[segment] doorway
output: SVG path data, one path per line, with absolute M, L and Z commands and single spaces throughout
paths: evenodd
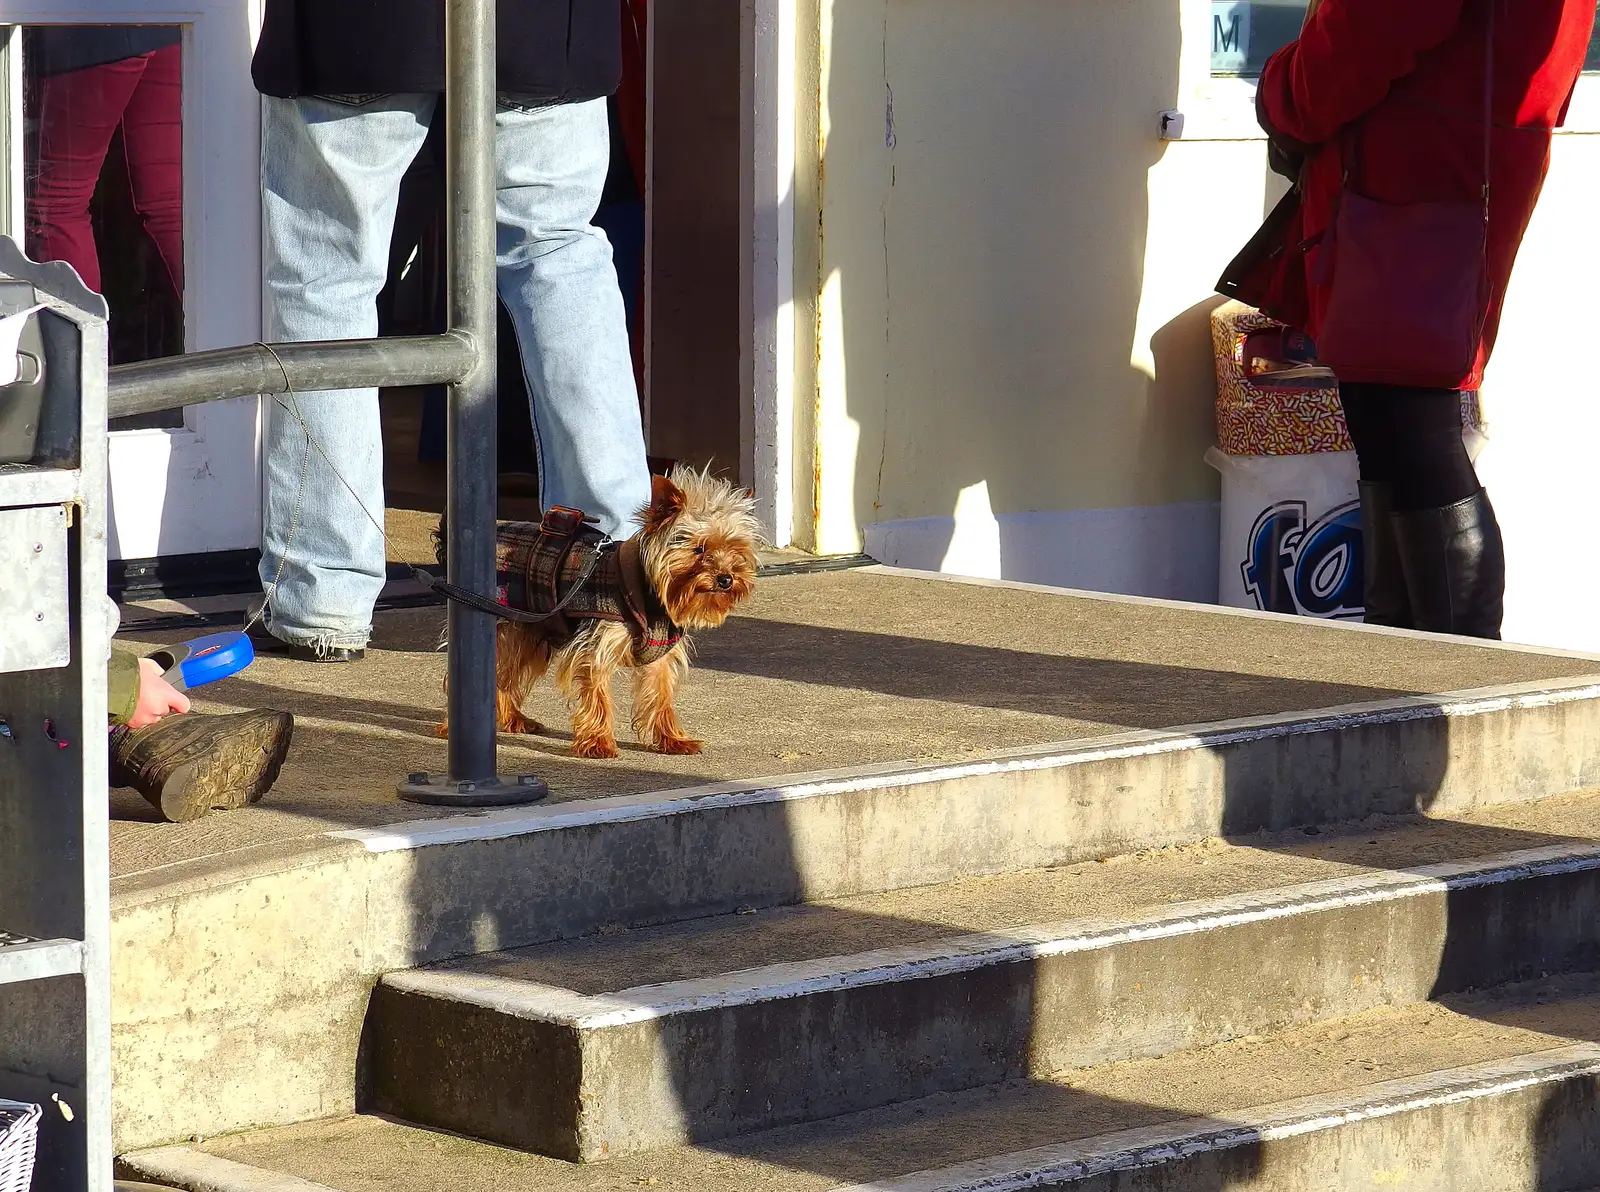
M 115 363 L 254 342 L 261 337 L 259 99 L 249 78 L 259 7 L 230 0 L 187 0 L 180 11 L 164 0 L 12 0 L 0 29 L 0 231 L 26 244 L 30 209 L 51 151 L 38 140 L 47 123 L 72 131 L 83 125 L 84 102 L 47 113 L 42 84 L 57 75 L 162 55 L 177 116 L 164 177 L 176 183 L 172 219 L 157 227 L 143 214 L 149 155 L 145 142 L 131 143 L 124 105 L 89 178 L 76 178 L 80 220 L 112 310 Z M 707 465 L 749 483 L 741 453 L 740 315 L 740 7 L 736 0 L 678 0 L 657 10 L 645 0 L 621 0 L 626 71 L 613 112 L 613 172 L 598 222 L 612 241 L 629 316 L 651 463 Z M 259 400 L 245 398 L 117 424 L 110 439 L 112 587 L 187 596 L 250 590 L 256 583 L 260 517 Z M 380 318 L 386 334 L 434 331 L 443 327 L 442 147 L 434 144 L 408 176 Z M 427 545 L 427 527 L 444 498 L 443 393 L 388 391 L 382 396 L 390 505 L 408 556 Z M 508 327 L 502 329 L 500 467 L 503 516 L 536 517 L 538 501 L 527 398 Z M 102 117 L 111 96 L 98 93 Z
M 660 472 L 681 461 L 743 479 L 740 454 L 739 7 L 737 0 L 681 0 L 658 8 L 644 0 L 623 0 L 624 78 L 610 105 L 612 154 L 607 186 L 595 221 L 611 242 L 626 310 L 652 468 Z M 381 334 L 426 334 L 444 327 L 443 145 L 437 124 L 403 184 L 387 286 L 380 298 Z M 445 394 L 442 387 L 430 390 L 385 390 L 382 394 L 386 487 L 391 535 L 410 563 L 432 553 L 430 534 L 445 500 Z M 528 396 L 508 318 L 502 309 L 499 338 L 499 434 L 500 516 L 537 519 L 538 487 Z

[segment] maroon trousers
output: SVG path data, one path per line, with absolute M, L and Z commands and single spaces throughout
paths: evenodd
M 90 204 L 115 132 L 120 124 L 134 206 L 165 264 L 176 293 L 183 295 L 181 49 L 174 45 L 149 54 L 44 78 L 39 84 L 37 173 L 27 201 L 27 249 L 35 260 L 63 260 L 73 265 L 92 290 L 101 290 L 101 269 L 90 217 Z

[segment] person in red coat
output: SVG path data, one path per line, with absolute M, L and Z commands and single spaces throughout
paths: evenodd
M 1337 252 L 1328 263 L 1317 259 L 1350 174 L 1365 197 L 1387 205 L 1480 201 L 1485 180 L 1485 53 L 1493 30 L 1486 311 L 1475 364 L 1453 384 L 1341 382 L 1341 397 L 1360 466 L 1367 622 L 1494 639 L 1500 634 L 1505 572 L 1500 528 L 1461 440 L 1460 392 L 1478 387 L 1495 341 L 1506 285 L 1548 169 L 1553 129 L 1563 121 L 1595 24 L 1596 0 L 1323 0 L 1312 7 L 1300 37 L 1266 62 L 1257 95 L 1258 116 L 1269 137 L 1274 168 L 1298 180 L 1299 210 L 1227 290 L 1317 339 L 1337 274 Z

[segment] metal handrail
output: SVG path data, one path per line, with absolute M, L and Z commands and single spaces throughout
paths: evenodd
M 250 395 L 441 383 L 449 385 L 447 548 L 450 583 L 479 594 L 493 596 L 496 492 L 496 207 L 495 165 L 496 53 L 494 0 L 445 0 L 448 331 L 441 335 L 353 341 L 309 342 L 225 348 L 110 369 L 108 416 L 121 417 Z M 495 619 L 454 602 L 449 606 L 448 682 L 449 778 L 460 783 L 493 780 L 498 775 L 494 697 Z
M 469 375 L 479 356 L 472 338 L 459 330 L 439 335 L 352 341 L 313 341 L 268 345 L 259 344 L 200 352 L 112 367 L 107 418 L 116 419 L 238 397 L 359 388 L 455 384 Z

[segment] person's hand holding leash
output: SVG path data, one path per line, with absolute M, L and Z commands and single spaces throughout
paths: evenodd
M 191 704 L 189 697 L 171 685 L 163 676 L 163 670 L 156 661 L 147 658 L 140 660 L 140 682 L 136 708 L 128 723 L 130 728 L 139 729 L 156 723 L 170 714 L 190 712 Z

